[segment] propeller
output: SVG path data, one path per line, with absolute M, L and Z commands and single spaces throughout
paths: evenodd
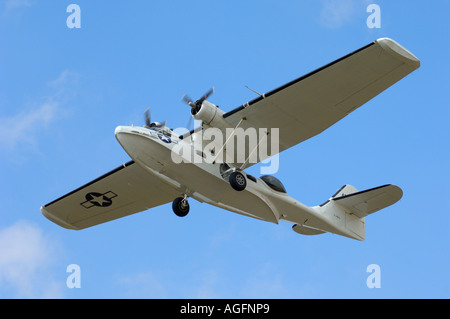
M 187 94 L 184 95 L 181 100 L 190 106 L 191 106 L 191 114 L 194 115 L 199 111 L 203 102 L 213 93 L 214 93 L 214 87 L 212 87 L 209 91 L 205 93 L 202 97 L 194 102 Z
M 149 110 L 149 108 L 147 108 L 144 113 L 145 113 L 145 122 L 146 126 L 151 127 L 151 118 Z
M 145 115 L 145 124 L 148 128 L 155 127 L 155 126 L 158 127 L 166 126 L 167 121 L 164 122 L 164 124 L 162 124 L 158 122 L 154 122 L 152 123 L 151 121 L 150 108 L 147 108 L 144 113 Z

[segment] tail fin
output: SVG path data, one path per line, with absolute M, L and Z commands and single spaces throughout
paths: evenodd
M 316 208 L 322 215 L 326 216 L 335 227 L 335 232 L 341 235 L 359 240 L 364 240 L 365 236 L 365 217 L 375 212 L 391 205 L 400 200 L 403 194 L 402 190 L 396 186 L 390 184 L 358 192 L 352 185 L 345 185 L 333 196 L 325 203 Z
M 330 198 L 332 199 L 337 198 L 343 196 L 349 195 L 355 193 L 359 192 L 358 191 L 354 186 L 348 184 L 343 186 Z

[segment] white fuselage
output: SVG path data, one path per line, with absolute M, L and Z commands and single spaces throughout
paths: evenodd
M 334 227 L 328 216 L 322 215 L 317 207 L 308 207 L 286 194 L 272 189 L 262 180 L 247 177 L 247 187 L 242 191 L 237 191 L 231 188 L 226 177 L 221 174 L 220 163 L 213 164 L 206 161 L 180 161 L 173 152 L 176 147 L 185 142 L 165 127 L 165 133 L 160 129 L 150 129 L 145 127 L 125 126 L 118 126 L 115 131 L 116 138 L 132 159 L 142 167 L 179 191 L 180 196 L 186 195 L 200 201 L 241 214 L 270 222 L 277 223 L 280 219 L 302 225 L 306 225 L 336 233 L 342 234 L 342 229 Z M 189 144 L 194 155 L 194 145 Z

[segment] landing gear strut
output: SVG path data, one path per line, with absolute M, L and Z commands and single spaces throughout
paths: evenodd
M 172 204 L 172 207 L 174 212 L 177 216 L 182 217 L 186 216 L 189 212 L 189 204 L 187 198 L 187 196 L 183 197 L 179 197 L 174 200 Z
M 232 173 L 231 173 L 229 177 L 229 182 L 232 188 L 238 191 L 241 191 L 245 189 L 247 184 L 245 176 L 241 173 L 236 171 Z

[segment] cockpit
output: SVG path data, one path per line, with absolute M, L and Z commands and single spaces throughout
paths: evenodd
M 153 131 L 155 131 L 169 137 L 173 136 L 172 135 L 172 130 L 165 125 L 165 123 L 163 124 L 159 122 L 154 122 L 149 125 L 147 125 L 143 126 Z
M 145 127 L 152 129 L 153 128 L 161 128 L 165 126 L 166 125 L 159 122 L 154 122 L 149 125 L 151 126 L 146 125 Z
M 269 186 L 272 189 L 279 192 L 286 193 L 287 193 L 285 188 L 283 184 L 276 178 L 272 176 L 268 175 L 265 175 L 260 177 L 260 179 L 265 182 L 265 184 Z

